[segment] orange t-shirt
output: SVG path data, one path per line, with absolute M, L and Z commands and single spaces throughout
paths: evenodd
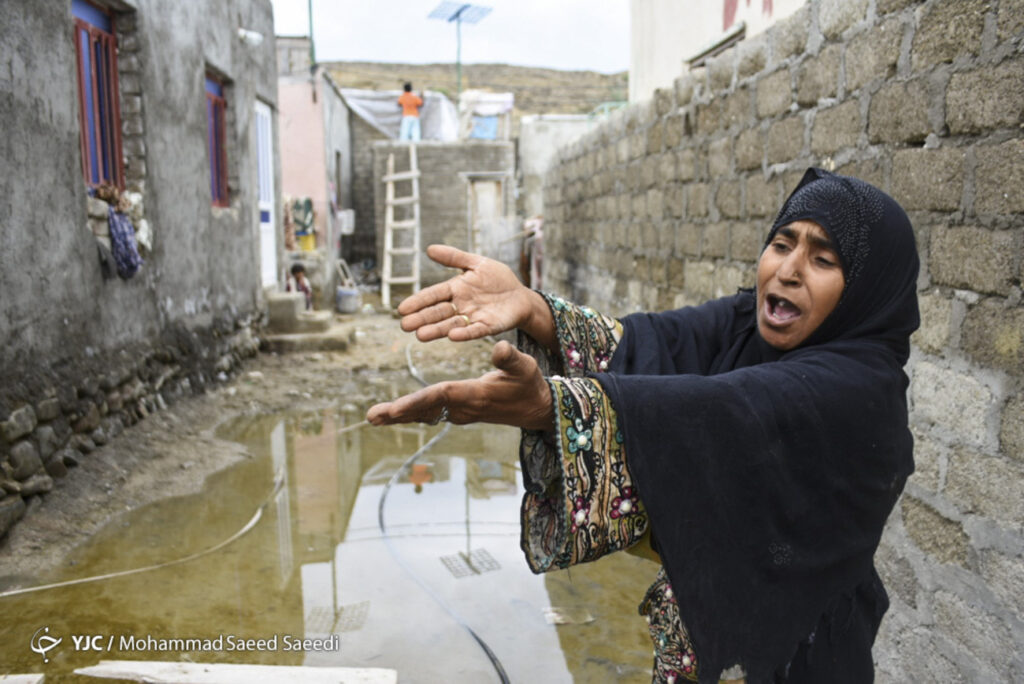
M 418 96 L 410 92 L 405 92 L 398 98 L 398 102 L 402 107 L 402 112 L 403 116 L 409 116 L 418 117 L 419 113 L 419 107 L 423 105 L 423 100 Z

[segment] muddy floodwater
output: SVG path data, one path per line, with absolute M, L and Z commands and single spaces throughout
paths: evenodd
M 107 660 L 149 660 L 388 668 L 397 670 L 399 682 L 497 682 L 499 666 L 511 682 L 644 682 L 650 680 L 651 644 L 635 607 L 658 568 L 652 563 L 623 553 L 567 571 L 535 576 L 528 569 L 519 546 L 519 505 L 523 491 L 517 451 L 519 431 L 495 426 L 360 428 L 366 406 L 340 403 L 331 408 L 233 419 L 218 427 L 218 437 L 240 442 L 250 456 L 210 477 L 199 494 L 160 501 L 126 513 L 78 548 L 52 583 L 154 566 L 148 571 L 0 599 L 0 673 L 45 673 L 48 681 L 99 681 L 72 674 L 74 669 Z M 42 628 L 62 642 L 41 654 L 29 646 Z M 436 438 L 432 445 L 406 468 L 407 459 Z

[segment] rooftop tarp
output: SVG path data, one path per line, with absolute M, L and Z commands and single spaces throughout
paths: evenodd
M 398 139 L 402 111 L 397 101 L 402 91 L 386 91 L 351 89 L 343 88 L 341 92 L 350 110 L 383 134 L 392 139 Z M 451 142 L 458 140 L 458 116 L 455 106 L 447 97 L 440 93 L 428 91 L 423 95 L 424 103 L 420 110 L 422 140 L 433 140 Z

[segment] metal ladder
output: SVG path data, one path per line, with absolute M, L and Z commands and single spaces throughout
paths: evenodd
M 382 179 L 386 184 L 383 268 L 381 283 L 382 305 L 386 308 L 391 308 L 391 285 L 411 285 L 414 293 L 419 291 L 421 285 L 419 257 L 421 232 L 420 219 L 419 171 L 415 144 L 409 144 L 409 171 L 395 173 L 395 153 L 388 154 L 386 174 Z M 411 256 L 411 273 L 399 275 L 394 274 L 394 256 Z M 411 181 L 412 194 L 405 197 L 395 198 L 395 183 L 400 181 Z M 411 246 L 408 239 L 401 240 L 402 246 L 396 247 L 395 236 L 397 231 L 411 231 Z M 405 207 L 403 220 L 395 220 L 395 207 Z

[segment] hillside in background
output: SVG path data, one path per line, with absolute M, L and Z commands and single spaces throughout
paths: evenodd
M 627 100 L 628 94 L 628 73 L 606 74 L 590 71 L 570 71 L 499 64 L 471 64 L 462 66 L 462 90 L 479 89 L 494 92 L 513 92 L 515 96 L 514 129 L 518 129 L 518 118 L 525 114 L 587 114 L 603 102 Z M 329 62 L 324 64 L 335 81 L 343 87 L 379 90 L 400 90 L 404 82 L 411 81 L 416 91 L 424 89 L 444 92 L 454 102 L 456 91 L 456 70 L 454 64 L 426 64 L 422 65 L 367 62 Z

